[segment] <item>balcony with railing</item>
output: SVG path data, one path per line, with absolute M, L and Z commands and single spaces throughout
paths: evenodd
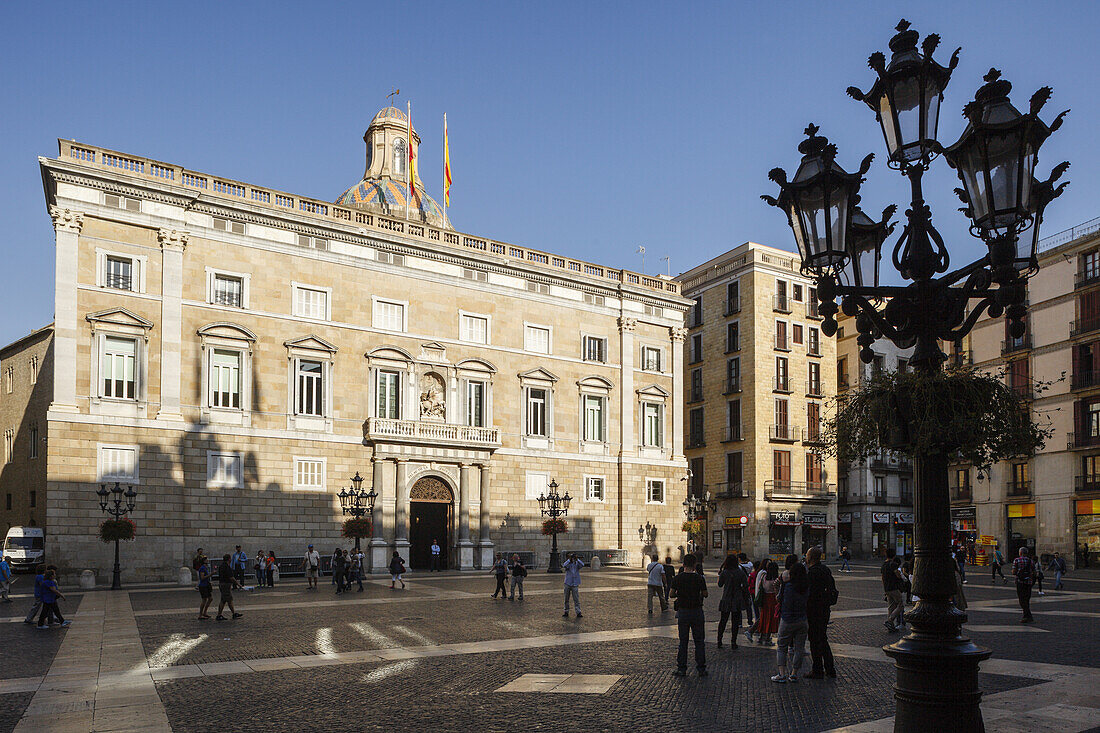
M 1075 289 L 1080 289 L 1089 287 L 1096 284 L 1100 284 L 1100 271 L 1094 270 L 1092 271 L 1081 271 L 1075 274 Z
M 733 378 L 727 378 L 725 385 L 725 389 L 724 394 L 727 395 L 738 393 L 742 391 L 741 386 L 741 382 L 739 377 L 735 377 Z
M 950 502 L 970 503 L 973 499 L 973 494 L 971 486 L 967 485 L 968 486 L 951 486 L 949 490 L 950 498 Z
M 716 484 L 711 498 L 718 499 L 727 499 L 752 498 L 751 487 L 747 484 L 740 481 L 732 482 L 733 481 Z
M 783 377 L 777 376 L 773 378 L 773 391 L 778 392 L 789 393 L 791 392 L 790 385 L 790 377 Z
M 819 398 L 823 396 L 823 392 L 820 380 L 813 380 L 808 383 L 807 390 L 807 396 Z
M 686 448 L 691 449 L 705 447 L 706 443 L 703 434 L 701 430 L 697 431 L 694 430 L 689 432 Z
M 429 421 L 404 420 L 372 417 L 368 419 L 365 433 L 368 439 L 395 442 L 482 446 L 487 447 L 496 447 L 500 445 L 500 434 L 497 428 L 467 426 Z
M 1009 497 L 1027 497 L 1031 495 L 1031 480 L 1011 480 L 1006 483 L 1006 495 Z
M 812 445 L 823 446 L 826 442 L 823 433 L 819 426 L 802 427 L 802 442 L 807 445 Z
M 835 500 L 837 496 L 834 485 L 826 483 L 812 483 L 777 480 L 765 480 L 764 485 L 764 495 L 766 500 L 794 500 L 814 502 L 829 502 Z
M 789 296 L 780 295 L 776 294 L 773 299 L 773 310 L 782 313 L 791 313 L 791 300 Z
M 1100 474 L 1085 474 L 1075 476 L 1075 493 L 1091 493 L 1100 492 Z
M 1067 449 L 1086 448 L 1100 446 L 1100 434 L 1091 434 L 1087 431 L 1085 432 L 1073 432 L 1067 433 Z
M 1010 338 L 1003 341 L 1001 349 L 1003 355 L 1033 348 L 1031 334 L 1025 334 L 1018 338 Z
M 1079 370 L 1076 367 L 1072 377 L 1072 389 L 1088 389 L 1096 387 L 1100 387 L 1100 371 L 1092 370 Z
M 876 456 L 870 459 L 870 466 L 872 470 L 877 471 L 911 472 L 913 469 L 912 463 L 908 458 L 888 456 Z
M 703 399 L 703 389 L 701 385 L 694 385 L 690 388 L 689 395 L 689 402 L 701 402 Z
M 769 437 L 771 441 L 778 442 L 796 442 L 799 438 L 800 432 L 798 428 L 785 424 L 774 424 L 770 426 Z
M 724 315 L 727 316 L 733 315 L 741 311 L 741 301 L 739 296 L 726 299 L 726 305 Z
M 1071 324 L 1070 338 L 1075 338 L 1082 335 L 1100 330 L 1100 317 L 1096 316 L 1090 316 L 1083 318 L 1075 319 Z
M 727 425 L 725 428 L 725 440 L 722 442 L 734 442 L 743 440 L 743 427 L 738 423 L 737 425 Z

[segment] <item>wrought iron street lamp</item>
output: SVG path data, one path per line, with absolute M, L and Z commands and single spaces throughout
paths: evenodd
M 551 534 L 552 538 L 552 546 L 547 573 L 562 573 L 557 540 L 558 529 L 556 520 L 563 516 L 567 515 L 570 503 L 572 498 L 567 491 L 563 496 L 558 493 L 558 485 L 553 478 L 548 486 L 549 492 L 545 494 L 540 493 L 538 499 L 541 514 L 550 518 L 553 522 Z
M 373 487 L 368 492 L 361 487 L 364 480 L 357 471 L 354 477 L 350 479 L 352 487 L 342 490 L 338 493 L 344 515 L 360 519 L 366 514 L 370 514 L 373 534 L 373 520 L 374 508 L 377 495 Z M 355 550 L 358 555 L 360 548 L 360 538 L 355 536 Z
M 130 484 L 124 492 L 119 482 L 115 482 L 114 487 L 108 490 L 107 484 L 102 484 L 96 492 L 99 498 L 101 510 L 112 516 L 116 522 L 134 510 L 136 501 L 136 493 Z M 120 577 L 119 538 L 116 532 L 114 543 L 114 561 L 111 590 L 121 589 Z
M 889 45 L 893 55 L 888 65 L 882 52 L 871 55 L 869 64 L 879 77 L 867 93 L 850 86 L 849 95 L 868 104 L 878 117 L 889 153 L 888 165 L 909 178 L 913 196 L 904 228 L 893 249 L 892 262 L 908 286 L 883 286 L 878 283 L 877 254 L 892 229 L 890 206 L 877 224 L 856 208 L 845 214 L 839 208 L 859 204 L 858 188 L 871 160 L 866 157 L 856 174 L 847 174 L 835 163 L 836 151 L 812 124 L 798 150 L 804 155 L 793 181 L 779 168 L 768 174 L 782 188 L 778 198 L 762 197 L 785 212 L 801 255 L 803 272 L 817 279 L 823 334 L 836 334 L 837 298 L 844 313 L 855 317 L 861 361 L 872 361 L 871 343 L 883 336 L 904 349 L 915 345 L 911 365 L 928 374 L 939 370 L 946 358 L 938 343 L 961 341 L 983 314 L 1007 317 L 1009 333 L 1016 338 L 1024 333 L 1026 278 L 1037 270 L 1036 249 L 1043 210 L 1067 185 L 1053 186 L 1069 163 L 1058 165 L 1049 179 L 1041 184 L 1033 178 L 1040 146 L 1061 124 L 1065 111 L 1048 126 L 1037 115 L 1052 93 L 1046 86 L 1031 97 L 1029 112 L 1022 114 L 1009 103 L 1010 84 L 994 69 L 963 113 L 969 123 L 958 142 L 944 149 L 937 140 L 938 114 L 943 92 L 958 61 L 958 50 L 945 68 L 931 59 L 940 37 L 930 34 L 917 51 L 918 34 L 903 20 Z M 921 599 L 906 615 L 912 633 L 884 649 L 897 664 L 895 731 L 982 730 L 977 677 L 979 663 L 992 654 L 960 634 L 966 615 L 951 603 L 955 588 L 948 489 L 948 449 L 915 457 L 915 557 L 912 593 Z M 950 272 L 950 256 L 923 199 L 920 179 L 940 152 L 964 185 L 957 190 L 971 223 L 969 230 L 987 244 L 988 254 L 965 266 Z
M 704 495 L 701 497 L 693 493 L 688 496 L 683 503 L 686 520 L 689 522 L 699 521 L 705 512 L 714 508 L 714 504 L 711 500 L 711 494 L 707 490 Z M 689 542 L 691 551 L 694 551 L 695 541 L 693 537 L 689 534 Z

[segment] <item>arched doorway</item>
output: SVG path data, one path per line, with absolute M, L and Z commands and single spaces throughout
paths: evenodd
M 410 567 L 414 569 L 429 569 L 431 561 L 431 545 L 434 538 L 442 549 L 442 567 L 451 567 L 451 544 L 450 529 L 452 525 L 454 498 L 452 491 L 444 481 L 436 477 L 429 476 L 418 479 L 410 491 L 409 543 Z

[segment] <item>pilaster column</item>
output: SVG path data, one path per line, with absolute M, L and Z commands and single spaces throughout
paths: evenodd
M 470 540 L 470 524 L 469 520 L 470 496 L 470 474 L 472 466 L 468 464 L 460 464 L 459 501 L 459 542 L 462 543 L 472 544 Z
M 372 473 L 372 488 L 376 494 L 373 516 L 371 545 L 387 544 L 384 505 L 385 499 L 384 474 L 385 460 L 374 455 L 371 459 Z
M 189 234 L 184 232 L 162 228 L 157 234 L 162 251 L 162 279 L 161 296 L 162 300 L 161 333 L 161 406 L 156 419 L 181 421 L 181 378 L 183 257 Z M 243 390 L 249 385 L 242 385 Z
M 684 421 L 683 416 L 684 375 L 685 371 L 683 346 L 687 333 L 687 329 L 682 327 L 673 327 L 669 330 L 672 347 L 672 421 L 671 427 L 672 437 L 672 459 L 680 459 L 684 457 L 683 444 Z
M 396 459 L 395 495 L 396 499 L 395 510 L 395 543 L 408 546 L 408 493 L 406 485 L 407 481 L 407 459 Z
M 634 337 L 637 323 L 636 319 L 623 317 L 619 319 L 620 335 L 620 357 L 621 361 L 620 376 L 620 430 L 621 452 L 625 455 L 633 453 L 635 448 L 634 439 L 634 428 L 636 423 L 634 406 L 636 402 L 634 395 L 634 354 L 635 344 Z
M 55 297 L 54 320 L 54 392 L 50 410 L 78 412 L 76 379 L 78 328 L 77 286 L 78 282 L 78 239 L 82 229 L 84 214 L 52 205 L 49 210 L 55 229 Z
M 479 495 L 480 499 L 479 516 L 479 559 L 478 566 L 486 570 L 492 566 L 494 557 L 494 545 L 490 536 L 490 468 L 488 464 L 477 464 L 479 471 Z

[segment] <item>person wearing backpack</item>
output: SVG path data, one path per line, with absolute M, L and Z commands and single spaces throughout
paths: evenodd
M 806 611 L 812 668 L 804 677 L 811 679 L 820 679 L 827 676 L 834 679 L 837 675 L 832 652 L 827 637 L 827 628 L 830 619 L 831 607 L 837 603 L 839 595 L 835 582 L 830 570 L 822 561 L 822 548 L 815 546 L 808 551 L 806 557 L 809 585 Z
M 1032 586 L 1035 580 L 1035 567 L 1026 547 L 1020 547 L 1019 556 L 1014 560 L 1012 572 L 1015 577 L 1017 593 L 1020 606 L 1023 612 L 1021 623 L 1033 623 L 1034 619 L 1031 613 L 1030 602 L 1032 591 Z
M 502 553 L 497 553 L 497 558 L 492 568 L 492 571 L 496 578 L 496 587 L 492 596 L 494 599 L 498 597 L 498 592 L 502 600 L 509 595 L 506 586 L 506 582 L 508 575 L 508 564 Z
M 1055 582 L 1054 590 L 1059 590 L 1063 589 L 1062 577 L 1067 571 L 1067 566 L 1065 560 L 1061 557 L 1059 552 L 1055 552 L 1047 568 L 1054 572 Z
M 528 573 L 527 569 L 518 555 L 513 553 L 511 568 L 511 586 L 509 599 L 513 601 L 516 599 L 516 592 L 517 586 L 519 591 L 519 600 L 523 601 L 524 597 L 523 592 L 523 582 Z
M 1003 572 L 1004 558 L 999 547 L 994 550 L 993 562 L 991 564 L 991 582 L 995 582 L 997 575 L 1000 574 L 1004 585 L 1007 584 L 1007 579 Z

